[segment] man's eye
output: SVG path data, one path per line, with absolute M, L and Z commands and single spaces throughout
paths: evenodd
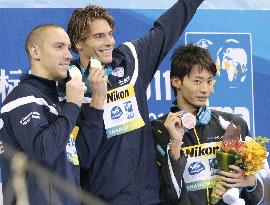
M 105 36 L 105 34 L 96 34 L 95 37 L 95 39 L 103 39 Z
M 199 80 L 194 80 L 194 82 L 193 80 L 194 84 L 198 85 L 202 82 Z
M 55 45 L 55 48 L 60 49 L 64 46 L 62 45 L 58 44 L 60 45 Z

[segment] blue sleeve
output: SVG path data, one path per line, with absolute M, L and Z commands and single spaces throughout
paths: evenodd
M 175 160 L 172 155 L 170 151 L 167 153 L 169 154 L 164 156 L 164 160 L 159 168 L 160 180 L 160 196 L 161 202 L 168 204 L 182 204 L 182 203 L 179 202 L 183 202 L 183 204 L 190 204 L 191 203 L 187 203 L 189 200 L 188 192 L 187 192 L 185 183 L 183 177 L 184 170 L 186 165 L 187 160 L 182 154 L 179 160 Z
M 136 49 L 137 54 L 138 58 L 139 70 L 139 74 L 144 78 L 148 85 L 161 62 L 178 39 L 192 18 L 200 4 L 204 1 L 202 0 L 178 0 L 178 2 L 176 3 L 161 16 L 154 24 L 154 26 L 145 37 L 132 42 Z
M 264 198 L 264 185 L 263 181 L 259 175 L 257 173 L 256 178 L 256 184 L 252 189 L 244 188 L 240 195 L 240 197 L 244 199 L 246 203 L 246 205 L 261 204 Z
M 103 125 L 103 110 L 99 110 L 89 106 L 90 105 L 84 105 L 81 114 L 80 119 L 78 123 L 79 127 L 79 132 L 76 141 L 76 147 L 78 154 L 80 162 L 80 166 L 85 169 L 89 169 L 92 163 L 92 162 L 96 155 L 102 141 L 103 136 L 105 131 Z
M 61 153 L 65 150 L 72 130 L 76 123 L 76 119 L 81 109 L 75 103 L 66 103 L 60 112 L 47 105 L 47 106 L 32 102 L 33 103 L 28 103 L 18 106 L 14 109 L 7 110 L 7 112 L 2 113 L 2 118 L 4 122 L 4 129 L 6 129 L 9 134 L 8 136 L 2 136 L 2 137 L 11 139 L 5 139 L 6 142 L 12 142 L 11 144 L 25 152 L 30 158 L 49 166 L 53 164 L 58 158 Z

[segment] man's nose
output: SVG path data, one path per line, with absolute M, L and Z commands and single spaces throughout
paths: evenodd
M 106 35 L 105 42 L 106 45 L 114 45 L 115 39 L 114 41 L 114 36 L 112 35 Z
M 208 82 L 203 82 L 200 87 L 200 91 L 205 93 L 209 92 L 211 85 L 210 86 Z
M 65 58 L 69 59 L 73 59 L 71 58 L 73 57 L 69 49 L 66 49 L 65 56 Z

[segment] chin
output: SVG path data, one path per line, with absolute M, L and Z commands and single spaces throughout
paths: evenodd
M 67 77 L 67 73 L 63 74 L 58 76 L 58 80 L 61 80 L 66 78 Z
M 207 106 L 206 105 L 206 102 L 202 103 L 197 103 L 196 105 L 198 108 L 203 107 Z
M 112 57 L 108 57 L 106 58 L 102 58 L 100 59 L 102 64 L 106 64 L 105 65 L 112 63 Z

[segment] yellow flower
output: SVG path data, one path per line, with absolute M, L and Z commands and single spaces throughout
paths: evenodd
M 254 140 L 250 140 L 245 142 L 245 149 L 243 149 L 242 156 L 243 163 L 243 167 L 245 171 L 245 175 L 255 175 L 262 167 L 266 158 L 267 153 L 266 148 L 259 143 Z

